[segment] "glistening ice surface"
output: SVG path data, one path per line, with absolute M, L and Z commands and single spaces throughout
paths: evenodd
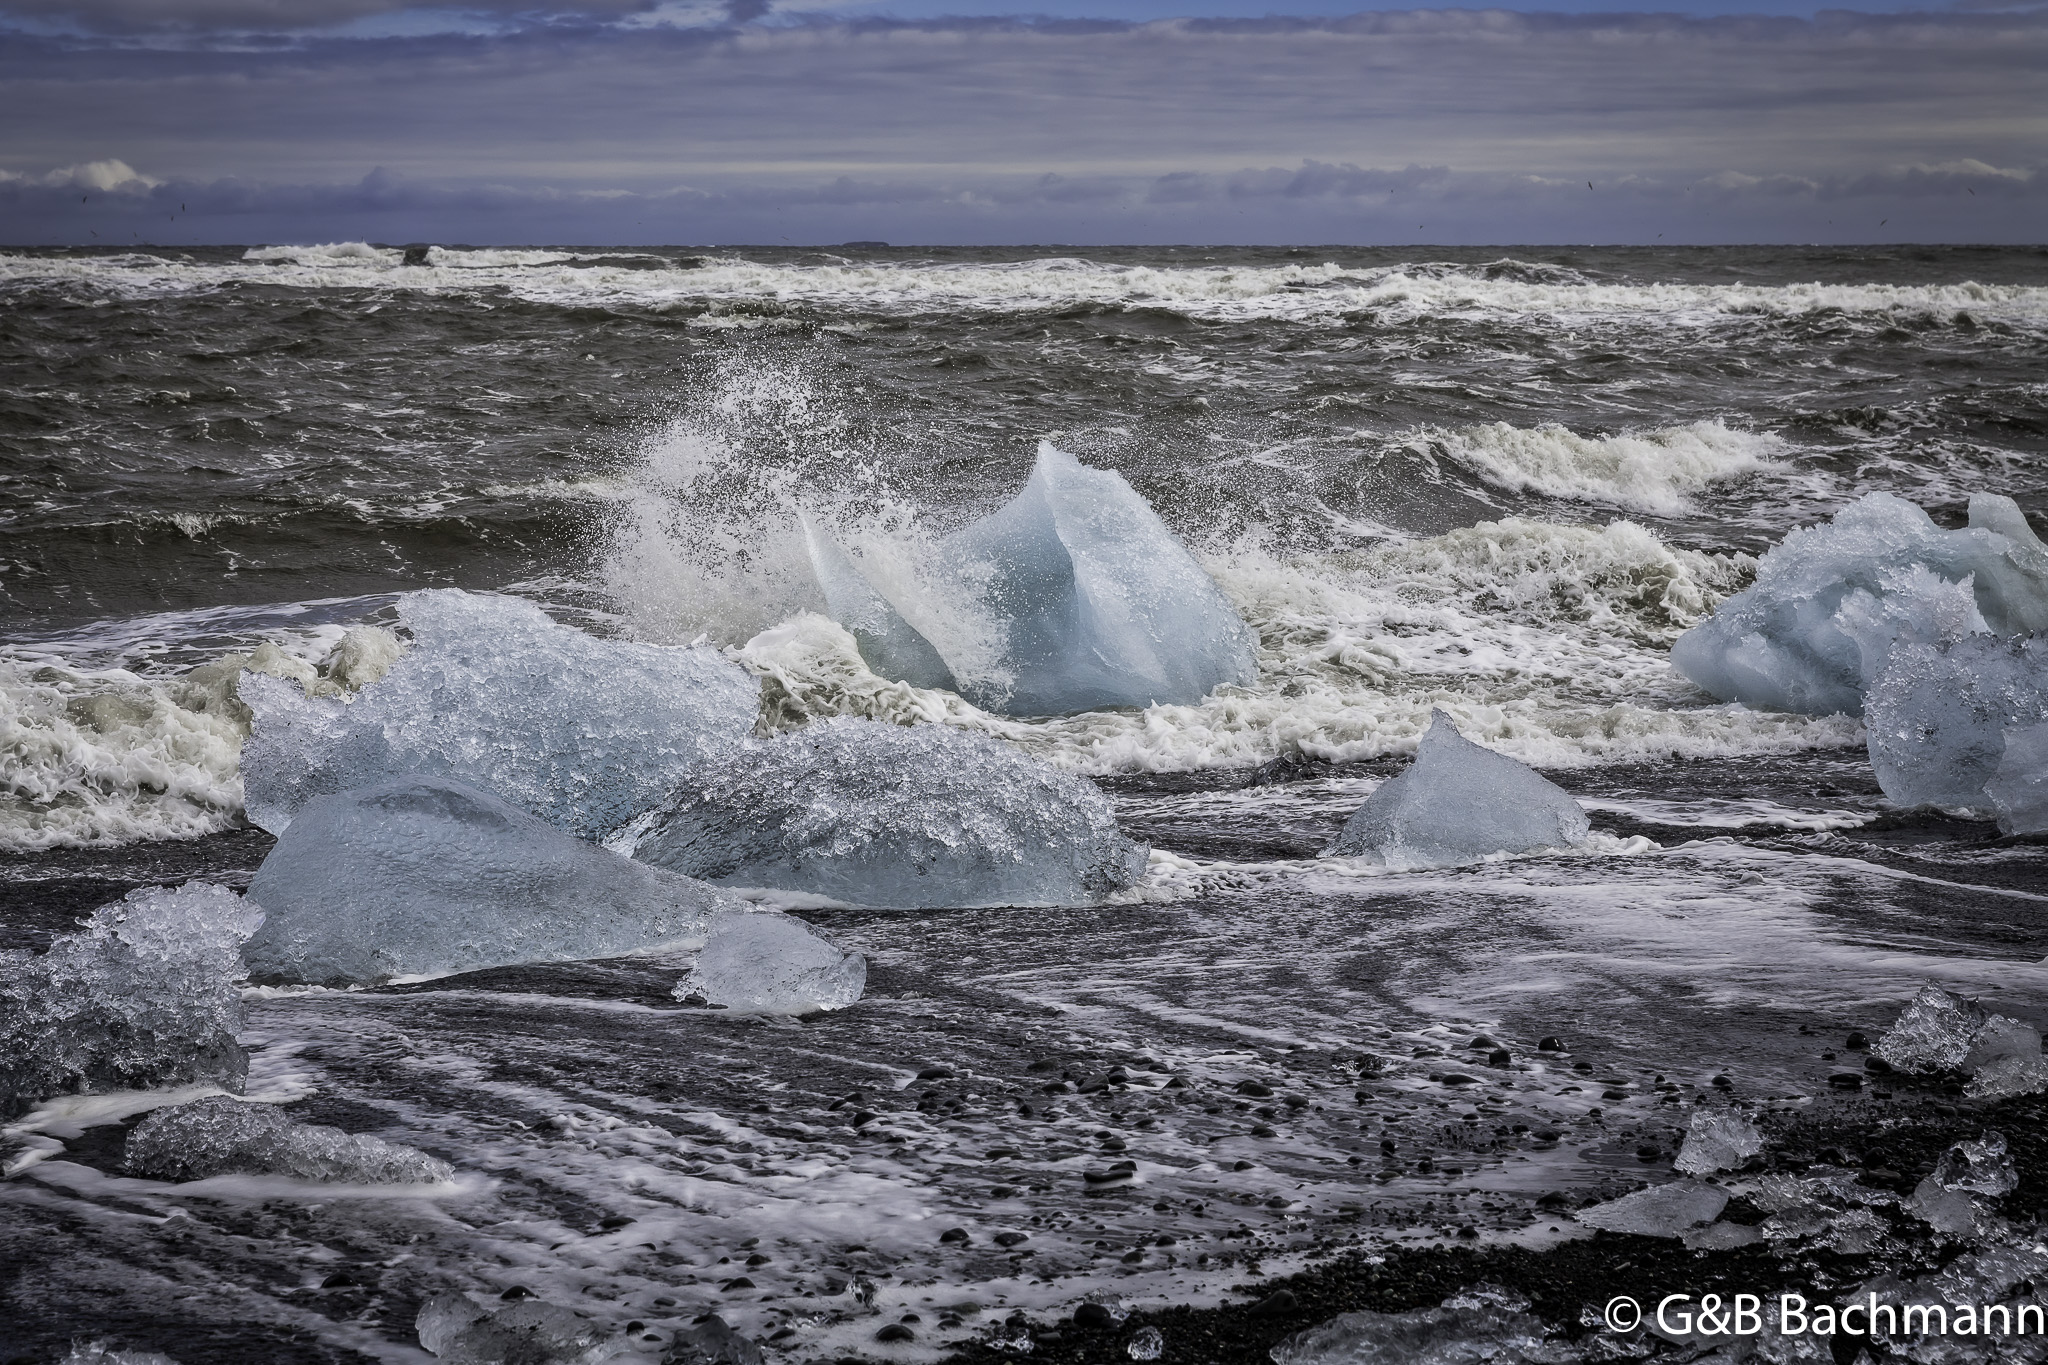
M 714 914 L 733 903 L 699 881 L 627 860 L 614 852 L 576 840 L 488 793 L 443 779 L 406 776 L 316 799 L 296 817 L 249 882 L 248 898 L 266 917 L 245 950 L 250 969 L 259 980 L 340 985 L 490 967 L 619 955 L 700 939 Z
M 55 1362 L 80 1342 L 198 1362 L 421 1360 L 422 1308 L 454 1294 L 510 1331 L 562 1320 L 657 1360 L 713 1312 L 778 1362 L 935 1359 L 965 1340 L 1039 1338 L 1028 1360 L 1102 1365 L 1155 1329 L 1166 1365 L 1228 1361 L 1149 1313 L 1168 1305 L 1243 1303 L 1324 1252 L 1529 1245 L 1565 1268 L 1613 1239 L 1571 1215 L 1670 1183 L 1696 1114 L 1735 1112 L 1765 1136 L 1719 1216 L 1613 1254 L 1643 1265 L 1868 1261 L 1840 1278 L 1989 1303 L 2048 1265 L 2029 1248 L 2040 1123 L 1993 1121 L 1979 1075 L 2026 1075 L 2028 1034 L 2048 1014 L 2048 886 L 2040 844 L 2001 834 L 1992 808 L 1903 808 L 1880 787 L 1861 720 L 1730 704 L 1671 667 L 1672 642 L 1756 582 L 1761 555 L 1883 492 L 1964 533 L 1976 494 L 2000 494 L 2040 525 L 2048 271 L 2035 253 L 1990 251 L 658 251 L 615 257 L 300 250 L 15 254 L 0 264 L 11 407 L 1 426 L 0 876 L 3 946 L 33 952 L 133 886 L 248 883 L 273 841 L 243 824 L 243 734 L 218 664 L 232 654 L 355 695 L 318 704 L 352 717 L 422 649 L 400 599 L 441 587 L 525 600 L 588 641 L 596 687 L 624 645 L 680 647 L 759 690 L 733 726 L 775 745 L 835 716 L 972 731 L 1097 787 L 1127 840 L 1153 850 L 1143 879 L 1086 907 L 861 909 L 777 902 L 867 966 L 858 1001 L 791 1019 L 688 1004 L 689 952 L 505 966 L 357 989 L 259 987 L 244 1003 L 249 1098 L 449 1163 L 455 1180 L 346 1194 L 279 1177 L 219 1175 L 200 1196 L 122 1167 L 130 1101 L 23 1118 L 0 1147 L 0 1280 L 9 1349 Z M 1017 497 L 1044 441 L 1130 484 L 1254 635 L 1255 677 L 1194 699 L 1024 720 L 926 677 L 876 672 L 817 584 L 812 531 L 907 605 L 940 547 Z M 1583 809 L 1598 847 L 1405 872 L 1322 856 L 1354 810 L 1405 767 L 1439 708 L 1473 744 L 1533 767 Z M 1871 1048 L 1929 983 L 1978 1004 L 1979 1074 L 1878 1070 Z M 1910 1209 L 1946 1151 L 2000 1132 L 2023 1183 L 2005 1196 L 1931 1184 L 1925 1204 L 1955 1235 Z M 972 613 L 917 622 L 941 660 L 999 660 L 1003 621 Z M 499 713 L 421 744 L 486 744 L 549 771 L 555 749 Z M 575 739 L 632 718 L 574 688 L 527 693 Z M 1535 1296 L 1491 1300 L 1509 1334 L 1538 1319 L 1545 1346 L 1591 1329 Z M 382 679 L 363 679 L 335 651 L 365 628 L 411 641 Z M 520 681 L 516 653 L 478 635 L 463 667 Z M 1989 794 L 2024 791 L 2023 746 L 2004 732 Z M 1042 1341 L 1089 1299 L 1118 1327 Z M 1884 1260 L 1906 1234 L 1953 1239 L 1924 1265 Z M 1440 1314 L 1452 1287 L 1387 1315 Z M 107 335 L 145 337 L 109 366 Z
M 901 726 L 841 717 L 744 747 L 701 770 L 636 841 L 636 860 L 725 886 L 782 889 L 881 908 L 1082 905 L 1131 886 L 1144 874 L 1145 850 L 1120 834 L 1111 803 L 1089 782 L 1032 759 L 990 736 L 937 725 Z

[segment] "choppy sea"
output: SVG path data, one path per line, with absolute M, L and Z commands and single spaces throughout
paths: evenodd
M 715 644 L 775 682 L 788 712 L 978 726 L 1105 789 L 1128 835 L 1175 856 L 1156 896 L 1077 911 L 801 912 L 870 961 L 867 997 L 845 1012 L 773 1024 L 677 1007 L 671 968 L 636 960 L 494 970 L 385 989 L 251 992 L 252 1090 L 310 1119 L 420 1147 L 457 1167 L 458 1187 L 404 1198 L 263 1185 L 196 1194 L 121 1174 L 110 1125 L 0 1189 L 1 1341 L 30 1354 L 104 1336 L 183 1361 L 422 1361 L 412 1316 L 434 1292 L 527 1289 L 649 1342 L 713 1310 L 787 1359 L 933 1359 L 1017 1309 L 1057 1314 L 1083 1299 L 1201 1304 L 1344 1247 L 1574 1236 L 1536 1194 L 1615 1192 L 1667 1172 L 1687 1107 L 1715 1083 L 1764 1110 L 1826 1106 L 1847 1033 L 1875 1034 L 1930 980 L 2037 1026 L 2048 1022 L 2048 847 L 1967 818 L 1887 805 L 1852 718 L 1778 715 L 1715 702 L 1668 666 L 1671 640 L 1751 579 L 1760 552 L 1869 490 L 1891 491 L 1959 526 L 1970 493 L 1995 491 L 2048 518 L 2048 253 L 2038 249 L 389 249 L 359 245 L 0 254 L 0 948 L 34 948 L 132 887 L 195 877 L 244 886 L 270 844 L 242 818 L 236 721 L 189 701 L 186 671 L 265 640 L 310 660 L 423 585 L 514 593 L 597 635 Z M 1259 637 L 1258 678 L 1198 703 L 1035 720 L 990 717 L 945 696 L 885 689 L 826 647 L 800 549 L 800 515 L 878 551 L 928 542 L 1011 497 L 1043 438 L 1126 477 L 1184 540 Z M 1606 836 L 1592 850 L 1375 876 L 1318 857 L 1348 813 L 1410 754 L 1433 709 L 1575 793 Z M 878 1347 L 875 1310 L 921 1318 L 914 1342 Z M 1090 1186 L 1084 1171 L 1129 1159 L 1135 1178 Z

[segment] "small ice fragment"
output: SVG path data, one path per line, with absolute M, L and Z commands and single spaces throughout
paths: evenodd
M 1196 702 L 1219 685 L 1250 683 L 1256 675 L 1255 637 L 1206 572 L 1141 496 L 1118 473 L 1086 467 L 1072 456 L 1042 442 L 1032 473 L 1017 497 L 989 517 L 950 535 L 912 579 L 886 582 L 872 576 L 820 526 L 806 524 L 813 566 L 832 615 L 851 631 L 874 672 L 923 687 L 953 687 L 976 706 L 1013 715 L 1053 715 L 1105 708 Z M 984 632 L 961 632 L 962 622 L 987 623 Z
M 1543 1322 L 1512 1304 L 1463 1295 L 1438 1307 L 1395 1313 L 1364 1311 L 1346 1313 L 1283 1340 L 1269 1352 L 1276 1365 L 1460 1365 L 1464 1362 L 1486 1362 L 1490 1365 L 1538 1365 L 1579 1360 L 1581 1354 L 1566 1341 L 1551 1339 Z
M 1761 559 L 1753 586 L 1721 603 L 1710 618 L 1682 635 L 1671 650 L 1673 665 L 1708 693 L 1759 708 L 1822 714 L 1861 714 L 1869 684 L 1870 636 L 1859 642 L 1853 627 L 1837 615 L 1849 595 L 1859 591 L 1879 601 L 1862 613 L 1866 628 L 1884 618 L 1907 630 L 1916 609 L 1883 602 L 1892 595 L 1914 593 L 1931 579 L 1969 584 L 1971 607 L 1987 630 L 2008 635 L 2048 629 L 2048 549 L 2043 548 L 2012 499 L 1984 493 L 1971 497 L 1968 528 L 1950 531 L 1937 527 L 1923 510 L 1888 493 L 1871 493 L 1837 512 L 1830 522 L 1794 531 Z
M 1959 1068 L 1970 1051 L 1971 1043 L 1986 1017 L 1979 1004 L 1930 984 L 1922 988 L 1890 1030 L 1877 1043 L 1872 1053 L 1899 1071 L 1925 1073 Z
M 795 918 L 783 914 L 734 912 L 715 917 L 693 971 L 677 984 L 673 993 L 679 1000 L 694 995 L 738 1013 L 796 1015 L 841 1009 L 858 1001 L 865 987 L 866 961 L 860 954 L 843 951 Z
M 1959 1237 L 1973 1234 L 1977 1228 L 1979 1213 L 1976 1203 L 1966 1190 L 1944 1188 L 1935 1177 L 1931 1175 L 1921 1181 L 1906 1204 L 1907 1208 L 1938 1231 Z
M 493 1311 L 480 1307 L 459 1294 L 440 1294 L 425 1302 L 415 1320 L 420 1344 L 449 1365 L 593 1365 L 631 1353 L 635 1347 L 566 1308 L 532 1299 Z
M 296 683 L 252 673 L 243 675 L 238 692 L 256 719 L 241 760 L 251 820 L 277 834 L 313 799 L 405 774 L 448 777 L 481 787 L 571 833 L 592 838 L 617 828 L 656 805 L 703 759 L 736 743 L 752 729 L 758 706 L 758 684 L 714 650 L 602 640 L 553 621 L 536 606 L 517 598 L 446 589 L 409 593 L 398 604 L 414 644 L 352 700 L 307 696 Z
M 2016 1164 L 2009 1153 L 2006 1138 L 1997 1130 L 1986 1130 L 1979 1139 L 1961 1142 L 1950 1147 L 1937 1162 L 1931 1178 L 1943 1188 L 1996 1197 L 2010 1193 L 2017 1188 L 2019 1181 Z
M 68 1353 L 56 1365 L 179 1365 L 173 1358 L 156 1352 L 132 1351 L 116 1349 L 103 1340 L 86 1343 L 74 1343 Z
M 1145 850 L 1120 834 L 1110 801 L 1090 782 L 1052 768 L 987 735 L 932 724 L 908 727 L 846 718 L 818 722 L 774 739 L 750 743 L 700 771 L 633 849 L 638 860 L 719 885 L 797 890 L 876 908 L 1086 905 L 1137 882 L 1145 874 Z
M 1489 854 L 1578 845 L 1588 836 L 1589 820 L 1576 800 L 1525 765 L 1464 739 L 1449 716 L 1437 709 L 1409 767 L 1377 789 L 1349 819 L 1328 854 L 1369 857 L 1395 869 L 1448 866 L 1478 861 Z
M 1685 1229 L 1717 1219 L 1730 1198 L 1725 1190 L 1691 1181 L 1680 1181 L 1653 1187 L 1578 1211 L 1576 1219 L 1592 1227 L 1608 1231 L 1662 1237 L 1677 1237 Z
M 1125 1349 L 1129 1358 L 1138 1361 L 1154 1361 L 1161 1357 L 1164 1347 L 1164 1336 L 1158 1328 L 1147 1326 L 1134 1333 L 1126 1342 Z
M 2003 1016 L 1992 1015 L 1976 1033 L 1960 1066 L 1971 1076 L 1967 1093 L 1979 1098 L 2000 1098 L 2033 1093 L 2048 1087 L 2048 1060 L 2043 1059 L 2041 1035 L 2034 1028 Z
M 1755 1226 L 1716 1222 L 1705 1226 L 1686 1230 L 1679 1235 L 1683 1245 L 1692 1250 L 1728 1250 L 1752 1244 L 1763 1239 L 1762 1230 Z
M 37 1100 L 60 1094 L 142 1089 L 205 1081 L 236 1092 L 243 1086 L 248 1059 L 233 1037 L 241 1025 L 242 942 L 262 919 L 257 907 L 223 887 L 195 881 L 176 889 L 144 888 L 98 910 L 79 931 L 57 937 L 45 954 L 0 950 L 0 1118 L 19 1114 Z
M 453 1179 L 449 1165 L 414 1149 L 322 1125 L 299 1124 L 272 1106 L 213 1097 L 153 1112 L 130 1132 L 125 1147 L 125 1165 L 137 1174 L 178 1181 L 196 1180 L 227 1173 L 285 1176 L 334 1184 L 435 1184 Z
M 1763 1150 L 1762 1136 L 1754 1125 L 1735 1112 L 1701 1109 L 1694 1112 L 1674 1165 L 1679 1172 L 1694 1175 L 1706 1175 L 1718 1171 L 1735 1171 Z
M 268 916 L 245 950 L 250 969 L 259 979 L 319 984 L 370 983 L 405 974 L 441 974 L 504 965 L 611 957 L 698 938 L 715 912 L 738 904 L 712 888 L 578 841 L 502 800 L 443 778 L 404 777 L 316 800 L 301 811 L 258 870 L 247 894 Z
M 764 1352 L 756 1342 L 733 1329 L 723 1318 L 713 1315 L 700 1323 L 677 1332 L 662 1359 L 662 1365 L 764 1365 Z

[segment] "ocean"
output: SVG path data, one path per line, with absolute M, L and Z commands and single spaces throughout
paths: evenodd
M 517 967 L 365 989 L 251 988 L 251 1090 L 303 1118 L 421 1148 L 455 1167 L 456 1184 L 404 1196 L 263 1184 L 193 1193 L 121 1173 L 118 1125 L 93 1126 L 0 1189 L 1 1343 L 31 1361 L 100 1338 L 183 1361 L 422 1361 L 413 1318 L 432 1294 L 527 1292 L 577 1310 L 648 1358 L 709 1311 L 791 1360 L 921 1359 L 1059 1320 L 1090 1295 L 1115 1311 L 1210 1305 L 1334 1256 L 1440 1244 L 1549 1248 L 1578 1234 L 1559 1206 L 1666 1178 L 1689 1108 L 1716 1089 L 1789 1123 L 1845 1108 L 1872 1135 L 1921 1098 L 1829 1082 L 1930 981 L 2038 1027 L 2048 1020 L 2048 846 L 1963 814 L 1893 808 L 1874 781 L 1859 720 L 1759 712 L 1708 697 L 1669 665 L 1671 641 L 1752 580 L 1761 553 L 1869 491 L 1893 492 L 1957 527 L 1973 492 L 2003 493 L 2048 526 L 2048 250 L 1981 248 L 386 248 L 364 246 L 9 251 L 0 274 L 0 949 L 39 950 L 91 909 L 146 884 L 247 884 L 271 843 L 242 816 L 242 718 L 197 693 L 190 670 L 266 642 L 309 662 L 423 586 L 514 594 L 599 637 L 713 645 L 775 684 L 781 727 L 838 714 L 980 729 L 1107 792 L 1126 835 L 1155 849 L 1145 895 L 1078 910 L 797 911 L 869 962 L 866 998 L 842 1012 L 771 1023 L 679 1007 L 664 959 Z M 995 716 L 932 689 L 891 688 L 831 646 L 801 546 L 808 521 L 877 556 L 912 554 L 1012 497 L 1043 440 L 1125 477 L 1173 529 L 1257 636 L 1257 678 L 1195 702 L 1037 719 Z M 1584 849 L 1433 871 L 1367 870 L 1321 855 L 1352 809 L 1407 760 L 1438 707 L 1471 739 L 1534 766 L 1581 800 L 1596 834 Z M 1121 1159 L 1134 1174 L 1088 1185 L 1082 1173 Z

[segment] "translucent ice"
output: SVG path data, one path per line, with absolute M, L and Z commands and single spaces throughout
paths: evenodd
M 1984 1024 L 1986 1016 L 1977 1003 L 1930 985 L 1923 987 L 1890 1030 L 1881 1037 L 1872 1052 L 1900 1072 L 1921 1073 L 1955 1069 L 1961 1065 L 1979 1028 Z
M 1145 850 L 1120 834 L 1110 802 L 1090 783 L 1047 766 L 984 734 L 940 726 L 906 727 L 843 717 L 816 723 L 775 739 L 750 743 L 702 770 L 638 842 L 633 855 L 642 861 L 720 885 L 798 890 L 869 906 L 899 908 L 1090 904 L 1137 881 L 1145 869 Z
M 2004 729 L 2002 750 L 1991 780 L 1985 782 L 1984 793 L 1997 813 L 2001 830 L 2008 834 L 2048 832 L 2048 724 L 2031 724 Z
M 268 916 L 245 950 L 251 972 L 261 979 L 322 984 L 373 982 L 407 974 L 438 974 L 493 966 L 620 955 L 701 936 L 713 912 L 736 903 L 704 885 L 575 840 L 526 812 L 453 780 L 409 776 L 319 799 L 302 809 L 260 867 L 247 894 Z
M 1349 819 L 1328 853 L 1345 856 L 1366 856 L 1396 868 L 1448 866 L 1477 861 L 1489 854 L 1574 845 L 1584 841 L 1590 827 L 1586 814 L 1573 798 L 1525 765 L 1466 740 L 1440 709 L 1420 742 L 1413 764 L 1378 788 Z
M 333 1127 L 297 1123 L 273 1106 L 216 1097 L 153 1112 L 131 1131 L 126 1141 L 125 1165 L 136 1174 L 183 1181 L 231 1173 L 284 1176 L 337 1184 L 431 1184 L 453 1179 L 453 1170 L 445 1163 L 409 1147 L 387 1143 L 374 1137 L 351 1135 Z
M 734 1011 L 757 1014 L 796 1015 L 843 1008 L 859 1000 L 865 986 L 866 962 L 861 955 L 844 951 L 792 917 L 783 914 L 742 912 L 717 916 L 693 970 L 674 989 L 678 999 L 696 996 Z
M 1605 1231 L 1663 1237 L 1676 1237 L 1687 1228 L 1712 1221 L 1720 1215 L 1730 1196 L 1722 1189 L 1690 1181 L 1680 1181 L 1653 1187 L 1579 1211 L 1577 1220 Z
M 1395 1313 L 1364 1311 L 1347 1313 L 1287 1338 L 1270 1350 L 1275 1365 L 1506 1365 L 1535 1365 L 1579 1360 L 1581 1355 L 1567 1341 L 1550 1339 L 1545 1323 L 1526 1312 L 1527 1304 L 1500 1293 L 1482 1291 L 1453 1298 L 1439 1307 Z
M 75 1343 L 56 1365 L 179 1365 L 171 1357 L 155 1352 L 132 1351 L 116 1349 L 103 1341 Z
M 2007 639 L 1982 633 L 1941 640 L 1901 639 L 1891 647 L 1865 701 L 1870 760 L 1887 797 L 1905 806 L 1993 807 L 1999 800 L 1986 790 L 1996 782 L 2021 818 L 2008 829 L 2017 832 L 2035 808 L 2026 793 L 2037 790 L 2043 773 L 2029 762 L 2042 750 L 2039 739 L 2026 739 L 2007 761 L 2007 735 L 2037 730 L 2048 717 L 2048 638 Z
M 1915 567 L 1950 583 L 1968 582 L 1984 628 L 2002 635 L 2048 630 L 2048 553 L 2011 499 L 1985 493 L 1971 497 L 1968 528 L 1951 531 L 1937 527 L 1923 510 L 1888 493 L 1871 493 L 1837 513 L 1831 522 L 1795 531 L 1762 558 L 1754 585 L 1721 603 L 1710 618 L 1678 638 L 1671 661 L 1687 677 L 1714 696 L 1767 710 L 1860 714 L 1869 682 L 1867 646 L 1837 614 L 1846 598 L 1858 590 L 1879 600 L 1899 590 Z
M 449 1365 L 595 1365 L 633 1352 L 632 1346 L 601 1326 L 565 1308 L 534 1299 L 491 1310 L 484 1308 L 457 1294 L 441 1294 L 426 1301 L 414 1321 L 421 1345 Z
M 1999 1098 L 2032 1093 L 2048 1088 L 2048 1060 L 2043 1059 L 2041 1035 L 2032 1027 L 2007 1017 L 1992 1015 L 1975 1034 L 1960 1067 L 1971 1077 L 1967 1093 L 1980 1098 Z
M 0 1117 L 21 1112 L 35 1100 L 58 1094 L 146 1088 L 203 1081 L 239 1091 L 248 1063 L 234 1036 L 241 1024 L 242 942 L 261 920 L 257 908 L 223 887 L 193 881 L 178 889 L 146 888 L 98 910 L 80 931 L 58 937 L 47 952 L 0 951 Z
M 1674 1166 L 1682 1173 L 1705 1176 L 1717 1171 L 1737 1170 L 1763 1150 L 1762 1136 L 1753 1124 L 1735 1112 L 1701 1109 L 1694 1112 Z
M 2018 1186 L 2019 1178 L 2015 1162 L 2009 1154 L 2007 1140 L 1997 1130 L 1986 1130 L 1979 1139 L 1966 1141 L 1951 1146 L 1938 1161 L 1931 1178 L 1943 1188 L 1996 1197 L 2010 1193 Z
M 751 732 L 759 688 L 740 669 L 711 650 L 601 640 L 553 621 L 537 607 L 516 598 L 448 589 L 409 593 L 398 604 L 413 645 L 353 699 L 306 695 L 297 683 L 251 673 L 242 676 L 239 695 L 255 714 L 254 731 L 243 748 L 242 767 L 249 818 L 275 833 L 312 799 L 406 773 L 449 777 L 481 787 L 569 832 L 590 838 L 616 828 L 660 802 L 691 767 Z
M 1253 635 L 1210 578 L 1147 503 L 1118 473 L 1086 467 L 1072 456 L 1042 442 L 1033 472 L 1017 497 L 989 517 L 949 536 L 917 574 L 886 576 L 870 572 L 820 527 L 806 526 L 813 567 L 832 615 L 853 633 L 871 669 L 885 677 L 958 691 L 976 706 L 1013 715 L 1052 715 L 1109 707 L 1195 702 L 1222 683 L 1250 683 L 1256 672 Z M 962 621 L 984 621 L 996 640 L 991 658 L 987 641 L 960 633 Z

